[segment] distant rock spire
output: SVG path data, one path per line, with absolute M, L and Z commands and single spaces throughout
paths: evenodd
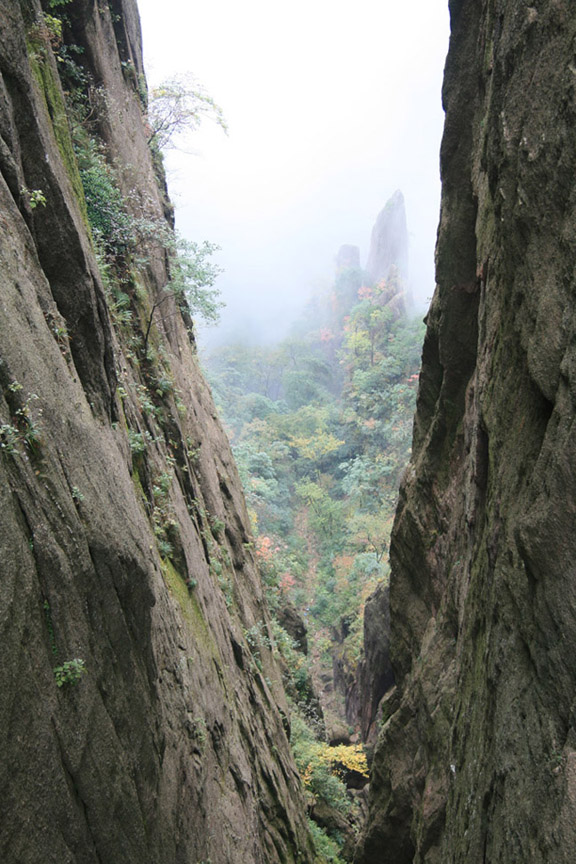
M 346 244 L 341 246 L 336 257 L 336 265 L 337 271 L 350 268 L 360 268 L 360 252 L 358 247 L 350 244 Z
M 378 216 L 372 231 L 370 249 L 366 266 L 366 272 L 370 281 L 376 283 L 382 280 L 388 280 L 393 275 L 399 278 L 404 284 L 408 280 L 408 237 L 404 199 L 402 192 L 398 189 L 387 202 L 385 206 Z

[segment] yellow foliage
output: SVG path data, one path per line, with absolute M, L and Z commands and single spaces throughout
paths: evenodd
M 318 743 L 313 746 L 310 760 L 301 773 L 301 778 L 305 787 L 309 788 L 316 767 L 322 764 L 327 765 L 333 774 L 340 774 L 344 771 L 355 771 L 367 779 L 369 775 L 366 756 L 361 744 L 330 746 L 324 743 Z
M 325 759 L 333 766 L 342 765 L 346 770 L 356 772 L 367 778 L 369 777 L 366 755 L 361 744 L 356 745 L 340 745 L 326 748 Z
M 248 515 L 252 532 L 256 536 L 258 532 L 258 516 L 256 512 L 252 507 L 248 507 Z
M 315 461 L 342 446 L 345 442 L 338 439 L 330 433 L 322 432 L 311 437 L 302 437 L 290 436 L 290 445 L 297 449 L 302 457 Z

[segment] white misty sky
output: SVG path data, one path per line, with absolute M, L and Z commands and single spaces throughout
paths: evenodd
M 178 73 L 191 72 L 222 108 L 230 130 L 228 136 L 208 121 L 186 144 L 187 153 L 170 152 L 167 159 L 169 190 L 176 205 L 178 229 L 191 240 L 209 240 L 222 246 L 217 262 L 226 269 L 218 282 L 227 304 L 222 323 L 223 331 L 244 330 L 265 339 L 281 335 L 312 291 L 329 284 L 334 272 L 334 257 L 342 243 L 359 245 L 362 263 L 366 261 L 372 225 L 389 196 L 399 187 L 405 195 L 411 246 L 411 278 L 414 293 L 423 307 L 434 289 L 433 251 L 439 212 L 439 150 L 442 127 L 441 81 L 448 40 L 448 0 L 379 0 L 294 0 L 285 4 L 262 0 L 205 0 L 201 4 L 182 0 L 139 0 L 148 80 L 153 85 Z M 208 343 L 216 337 L 210 330 L 203 337 Z

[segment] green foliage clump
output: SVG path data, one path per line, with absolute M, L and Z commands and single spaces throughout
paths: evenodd
M 351 807 L 347 796 L 345 784 L 339 777 L 333 766 L 336 762 L 341 761 L 342 755 L 332 757 L 332 748 L 324 742 L 318 741 L 305 721 L 298 713 L 293 713 L 291 720 L 291 742 L 297 766 L 305 788 L 314 799 L 320 799 L 342 813 L 347 813 Z M 360 765 L 365 764 L 365 757 L 363 764 L 360 756 L 356 756 Z
M 209 322 L 216 322 L 222 304 L 214 283 L 221 270 L 210 259 L 218 247 L 206 241 L 197 243 L 180 238 L 162 216 L 155 214 L 149 202 L 128 186 L 126 166 L 111 165 L 106 147 L 98 135 L 94 119 L 110 110 L 109 97 L 104 88 L 94 86 L 76 60 L 82 49 L 72 44 L 58 44 L 58 68 L 66 94 L 66 107 L 62 101 L 59 89 L 50 78 L 50 65 L 43 63 L 36 64 L 37 77 L 46 95 L 50 115 L 58 120 L 57 137 L 93 238 L 115 323 L 129 327 L 134 323 L 130 296 L 120 285 L 134 284 L 137 274 L 146 270 L 153 261 L 169 261 L 170 281 L 153 304 L 145 325 L 144 344 L 145 354 L 154 312 L 170 297 L 175 298 L 177 306 Z M 30 204 L 45 203 L 38 196 Z M 62 23 L 55 17 L 55 25 L 61 29 Z
M 35 209 L 39 206 L 45 207 L 47 202 L 46 197 L 41 189 L 30 190 L 23 186 L 20 191 L 23 196 L 27 199 L 31 209 Z
M 97 244 L 101 243 L 108 252 L 116 253 L 126 250 L 132 242 L 132 224 L 121 194 L 114 179 L 112 170 L 108 165 L 103 154 L 94 140 L 89 140 L 84 148 L 77 147 L 77 155 L 90 225 Z
M 172 230 L 163 219 L 146 215 L 135 191 L 126 195 L 121 192 L 117 171 L 107 162 L 104 146 L 88 134 L 81 124 L 75 127 L 75 150 L 87 211 L 88 219 L 96 246 L 103 249 L 109 261 L 132 255 L 131 263 L 138 269 L 148 263 L 147 244 L 154 244 L 163 248 L 171 248 L 175 241 Z
M 33 409 L 33 405 L 39 398 L 37 394 L 29 393 L 25 400 L 22 395 L 23 387 L 18 381 L 13 381 L 7 388 L 4 394 L 12 414 L 11 423 L 0 423 L 0 452 L 13 457 L 19 456 L 36 458 L 40 457 L 41 449 L 41 423 L 42 409 Z
M 178 303 L 187 305 L 193 315 L 200 317 L 207 323 L 216 323 L 223 304 L 219 297 L 219 290 L 213 287 L 217 277 L 223 270 L 209 259 L 220 247 L 208 241 L 198 243 L 176 236 L 171 261 L 170 273 L 171 277 L 167 290 L 174 295 Z
M 284 684 L 287 695 L 292 699 L 298 710 L 306 719 L 306 723 L 310 726 L 319 728 L 318 734 L 322 734 L 320 719 L 315 710 L 313 685 L 311 674 L 311 664 L 309 658 L 303 654 L 293 639 L 274 617 L 272 621 L 273 643 L 274 649 L 280 657 Z
M 129 428 L 128 433 L 128 440 L 131 452 L 135 457 L 145 453 L 149 445 L 153 443 L 153 437 L 147 430 L 141 433 Z
M 244 636 L 248 645 L 256 666 L 261 672 L 263 668 L 262 663 L 262 650 L 271 650 L 272 644 L 265 623 L 260 620 L 250 628 L 244 630 Z
M 174 234 L 172 240 L 166 247 L 169 251 L 170 271 L 170 280 L 152 304 L 145 329 L 143 345 L 145 354 L 147 352 L 149 339 L 156 312 L 164 309 L 172 298 L 185 316 L 188 313 L 203 320 L 210 325 L 217 322 L 222 304 L 219 289 L 214 287 L 214 282 L 221 271 L 220 267 L 208 259 L 219 247 L 206 241 L 200 244 L 186 240 Z
M 152 521 L 158 549 L 162 558 L 169 558 L 173 557 L 174 546 L 179 537 L 179 526 L 172 506 L 169 499 L 169 495 L 173 480 L 173 474 L 169 472 L 163 472 L 154 479 L 152 486 Z
M 308 820 L 308 827 L 313 841 L 316 854 L 316 859 L 315 864 L 344 864 L 344 861 L 340 855 L 340 848 L 337 842 L 326 834 L 327 833 L 310 818 Z
M 135 192 L 126 195 L 121 192 L 117 171 L 107 161 L 104 148 L 80 126 L 77 130 L 75 147 L 88 220 L 94 240 L 114 322 L 120 326 L 131 328 L 135 322 L 131 306 L 135 302 L 123 287 L 134 283 L 138 273 L 145 270 L 155 258 L 169 261 L 170 280 L 146 310 L 141 344 L 144 355 L 148 355 L 150 336 L 156 313 L 160 311 L 168 317 L 174 313 L 169 301 L 173 301 L 181 312 L 203 319 L 206 323 L 216 323 L 222 304 L 219 289 L 213 286 L 222 269 L 210 260 L 219 247 L 207 241 L 197 243 L 178 236 L 163 218 L 147 215 Z M 157 385 L 165 396 L 172 384 L 169 378 L 160 376 Z
M 20 453 L 18 446 L 20 438 L 19 437 L 19 430 L 10 424 L 0 424 L 0 452 L 12 456 L 18 455 Z
M 60 666 L 54 668 L 54 674 L 57 686 L 60 688 L 66 685 L 74 686 L 78 684 L 86 672 L 85 661 L 79 657 L 65 662 Z

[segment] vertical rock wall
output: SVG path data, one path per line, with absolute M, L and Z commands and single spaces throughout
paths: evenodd
M 567 0 L 545 0 L 532 4 L 517 0 L 451 0 L 452 35 L 443 91 L 446 119 L 441 158 L 443 193 L 437 252 L 437 288 L 428 317 L 411 464 L 402 487 L 391 552 L 391 650 L 397 685 L 385 701 L 383 726 L 374 763 L 369 823 L 355 855 L 358 864 L 570 863 L 576 856 L 576 712 L 576 557 L 575 512 L 576 294 L 576 17 Z
M 162 245 L 149 238 L 146 263 L 120 277 L 96 259 L 57 69 L 54 26 L 44 15 L 61 12 L 69 18 L 65 30 L 91 86 L 92 103 L 87 122 L 134 213 L 161 227 L 169 208 L 155 174 L 145 127 L 139 24 L 134 0 L 75 0 L 61 7 L 32 0 L 0 0 L 0 263 L 2 275 L 0 302 L 0 711 L 1 788 L 0 859 L 7 864 L 143 864 L 309 862 L 312 858 L 301 791 L 285 732 L 288 724 L 279 673 L 269 648 L 267 613 L 254 561 L 244 501 L 230 451 L 196 361 L 187 321 L 172 299 L 157 308 L 147 351 L 142 334 L 169 278 Z M 257 651 L 245 639 L 248 632 L 264 634 Z M 76 683 L 69 662 L 86 669 Z M 58 688 L 54 669 L 65 679 Z

